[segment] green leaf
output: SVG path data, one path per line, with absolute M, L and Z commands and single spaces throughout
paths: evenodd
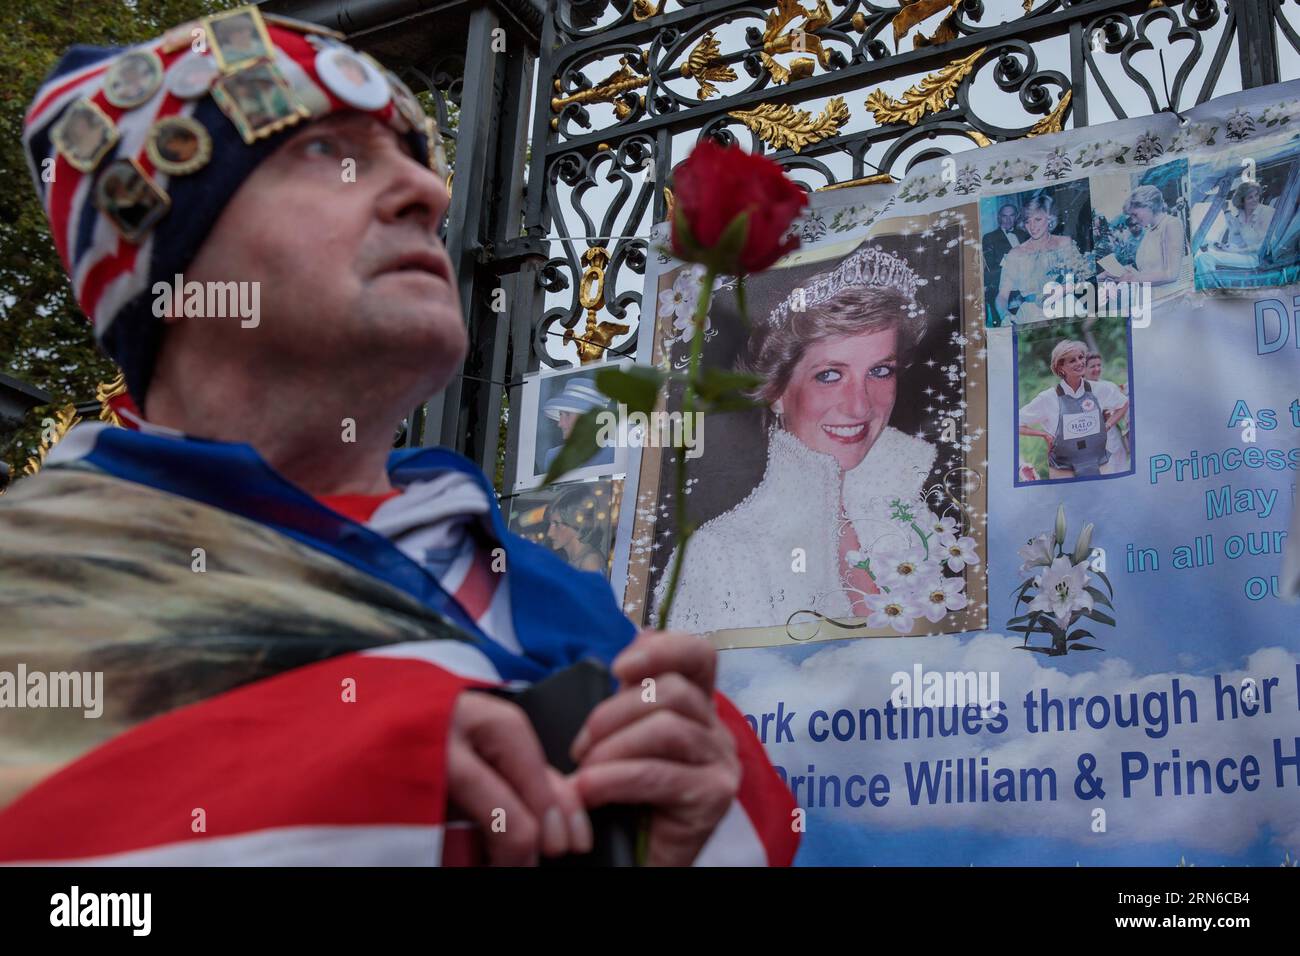
M 735 293 L 738 308 L 738 312 L 744 323 L 747 329 L 751 328 L 751 324 L 748 313 L 745 276 L 742 275 L 737 277 Z
M 1092 633 L 1082 628 L 1077 628 L 1068 635 L 1067 640 L 1074 641 L 1084 637 L 1095 637 Z
M 697 393 L 702 397 L 709 399 L 717 398 L 729 393 L 755 389 L 766 381 L 763 377 L 747 373 L 736 372 L 716 367 L 706 367 L 701 370 L 696 386 Z
M 1113 598 L 1114 594 L 1113 589 L 1108 577 L 1104 572 L 1098 571 L 1093 572 L 1105 585 L 1109 594 Z
M 1083 616 L 1107 625 L 1116 626 L 1116 622 L 1114 618 L 1094 609 L 1090 611 L 1085 612 Z
M 650 366 L 636 365 L 629 368 L 608 368 L 600 370 L 596 375 L 596 385 L 602 393 L 627 406 L 629 412 L 650 413 L 655 407 L 660 389 L 668 376 L 665 372 Z
M 749 408 L 762 407 L 763 403 L 753 400 L 741 395 L 737 395 L 709 401 L 702 401 L 700 410 L 704 412 L 715 412 L 719 413 L 744 410 Z
M 599 450 L 597 439 L 600 428 L 598 417 L 605 409 L 592 409 L 581 416 L 575 424 L 572 432 L 545 475 L 544 484 L 550 484 L 569 472 L 583 465 L 593 457 Z
M 1113 609 L 1113 604 L 1100 590 L 1089 585 L 1085 590 L 1095 601 Z
M 765 381 L 762 377 L 745 373 L 739 373 L 716 367 L 704 367 L 699 373 L 695 387 L 705 410 L 716 412 L 741 410 L 760 406 L 762 403 L 748 396 L 745 392 L 758 387 Z

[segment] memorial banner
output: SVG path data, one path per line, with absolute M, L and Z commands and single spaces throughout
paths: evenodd
M 762 375 L 765 409 L 708 414 L 689 460 L 691 540 L 669 626 L 705 634 L 721 649 L 720 686 L 744 712 L 798 798 L 802 865 L 1278 865 L 1300 854 L 1300 606 L 1286 599 L 1282 572 L 1300 460 L 1300 82 L 1241 93 L 1194 109 L 1002 144 L 918 164 L 901 183 L 817 192 L 800 226 L 802 249 L 746 284 L 748 322 L 740 318 L 734 279 L 714 292 L 704 363 Z M 678 538 L 671 504 L 676 447 L 631 449 L 612 577 L 633 620 L 650 624 Z M 640 360 L 683 367 L 699 275 L 663 253 L 649 263 Z

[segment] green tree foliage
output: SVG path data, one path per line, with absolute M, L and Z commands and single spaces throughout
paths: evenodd
M 49 232 L 46 218 L 32 185 L 21 142 L 24 115 L 37 89 L 66 49 L 73 45 L 124 46 L 148 40 L 181 23 L 212 12 L 241 5 L 227 0 L 23 0 L 7 4 L 0 33 L 0 171 L 5 187 L 0 192 L 0 369 L 50 392 L 55 407 L 94 398 L 96 384 L 115 377 L 115 367 L 95 346 L 88 321 L 78 308 Z M 42 409 L 34 409 L 8 449 L 0 449 L 16 474 L 39 443 Z

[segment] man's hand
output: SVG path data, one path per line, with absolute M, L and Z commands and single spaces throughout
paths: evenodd
M 734 739 L 718 717 L 713 700 L 716 652 L 706 641 L 688 634 L 642 631 L 613 663 L 613 672 L 620 681 L 620 690 L 592 711 L 574 743 L 572 754 L 579 767 L 572 777 L 586 807 L 613 804 L 652 806 L 648 865 L 691 865 L 737 794 L 742 774 Z
M 447 759 L 448 801 L 481 827 L 485 839 L 489 860 L 493 865 L 536 865 L 539 855 L 552 856 L 591 851 L 593 840 L 590 822 L 574 784 L 548 764 L 534 730 L 525 714 L 517 705 L 489 694 L 468 690 L 459 695 L 452 716 Z

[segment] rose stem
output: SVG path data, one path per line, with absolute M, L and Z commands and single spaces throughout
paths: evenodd
M 660 628 L 666 628 L 672 605 L 677 591 L 683 559 L 693 531 L 688 521 L 686 501 L 686 484 L 687 480 L 686 449 L 678 449 L 676 465 L 675 519 L 680 541 L 672 566 L 668 588 L 660 608 L 658 618 Z M 696 383 L 702 351 L 704 323 L 708 312 L 716 271 L 711 267 L 706 270 L 701 291 L 693 317 L 693 330 L 687 378 L 684 386 L 683 409 L 684 420 L 689 420 L 694 412 Z

